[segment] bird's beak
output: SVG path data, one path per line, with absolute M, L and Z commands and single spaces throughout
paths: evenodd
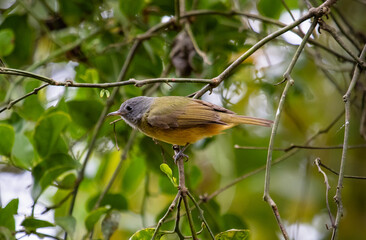
M 121 116 L 122 114 L 119 110 L 117 111 L 115 111 L 107 114 L 107 117 L 112 116 Z

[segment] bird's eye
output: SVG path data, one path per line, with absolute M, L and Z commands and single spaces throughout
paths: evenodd
M 129 111 L 133 110 L 132 109 L 130 106 L 126 106 L 126 110 Z

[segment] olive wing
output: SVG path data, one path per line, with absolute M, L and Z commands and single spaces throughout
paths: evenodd
M 151 126 L 158 127 L 164 129 L 183 127 L 194 127 L 198 125 L 214 124 L 227 125 L 225 122 L 221 121 L 220 116 L 217 112 L 222 112 L 231 114 L 235 114 L 234 113 L 226 109 L 210 103 L 199 100 L 182 97 L 160 97 L 155 100 L 151 107 L 147 117 L 147 121 Z

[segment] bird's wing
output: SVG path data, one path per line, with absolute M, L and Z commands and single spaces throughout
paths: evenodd
M 227 125 L 226 123 L 220 120 L 219 112 L 234 114 L 234 113 L 226 109 L 210 103 L 199 100 L 182 97 L 176 97 L 172 98 L 166 97 L 161 97 L 156 99 L 151 107 L 151 109 L 148 113 L 147 120 L 148 124 L 157 127 L 165 129 L 181 127 L 193 127 L 199 125 L 214 124 Z

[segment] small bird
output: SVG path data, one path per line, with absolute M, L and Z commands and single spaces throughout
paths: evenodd
M 129 99 L 122 103 L 119 110 L 110 113 L 106 116 L 119 116 L 132 127 L 137 129 L 146 135 L 157 140 L 175 145 L 184 146 L 195 142 L 201 139 L 219 134 L 224 130 L 231 128 L 239 124 L 249 124 L 270 127 L 274 121 L 269 120 L 238 115 L 229 110 L 211 103 L 201 100 L 178 96 L 150 97 L 141 96 Z

